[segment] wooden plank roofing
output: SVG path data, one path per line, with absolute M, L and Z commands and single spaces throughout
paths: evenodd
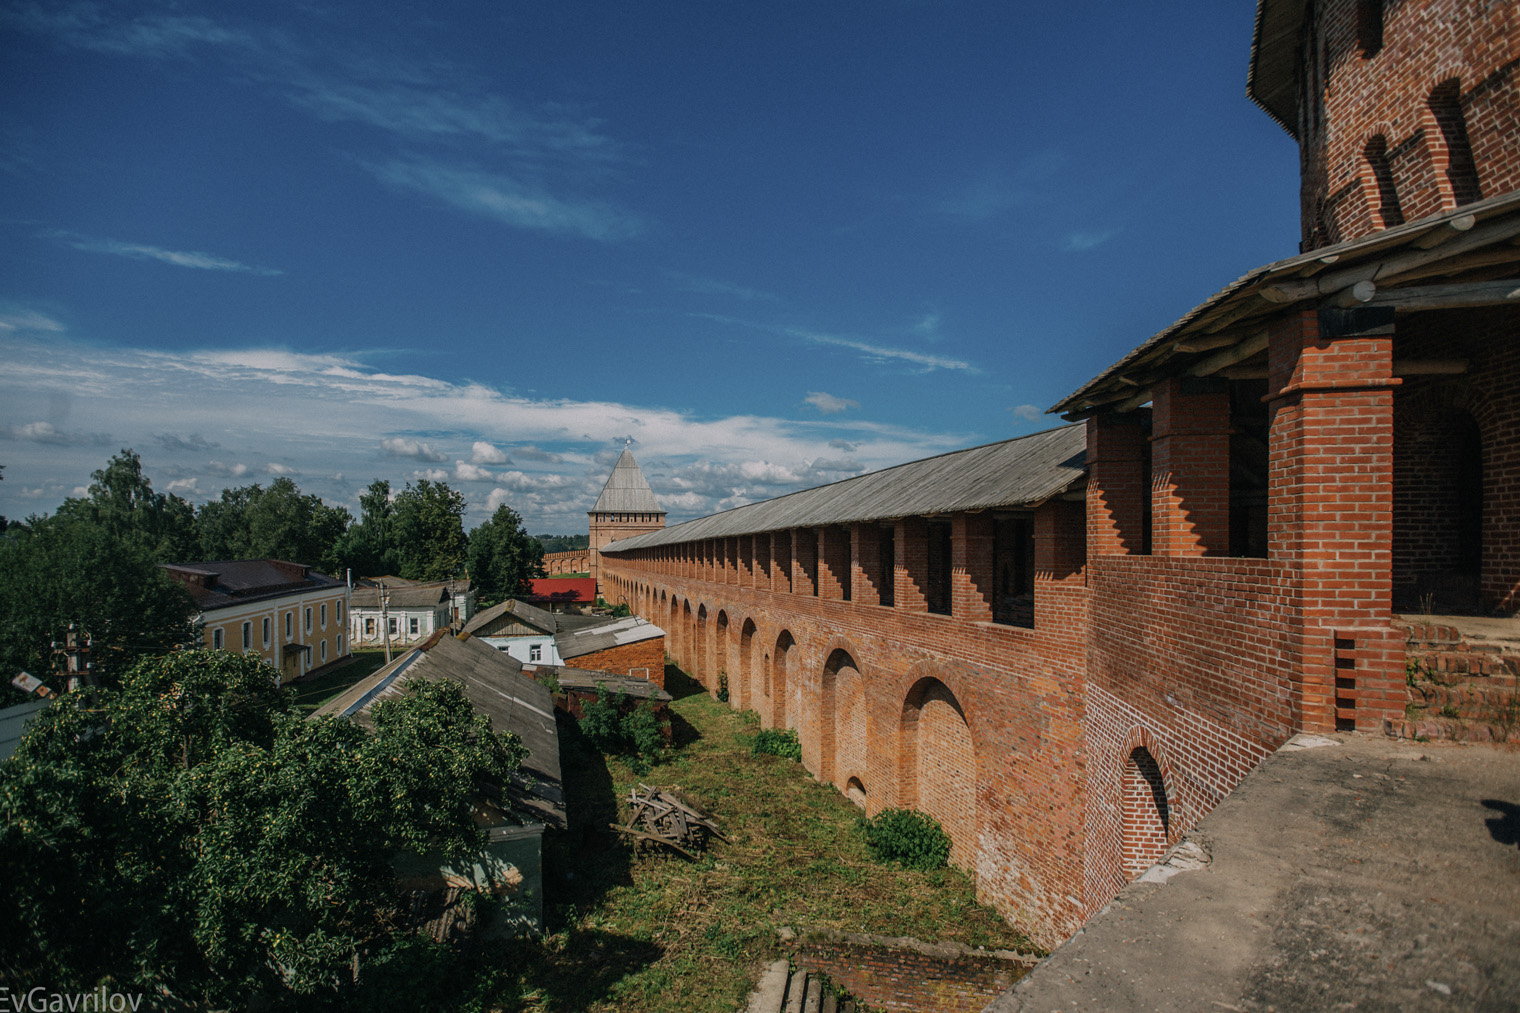
M 1070 489 L 1084 477 L 1085 426 L 1065 426 L 1056 429 L 913 462 L 678 524 L 665 529 L 614 542 L 599 551 L 611 553 L 705 539 L 809 527 L 893 520 L 902 517 L 944 515 L 964 511 L 1031 507 Z
M 658 503 L 646 479 L 630 451 L 625 449 L 621 454 L 600 495 L 592 509 L 591 513 L 629 513 L 664 514 L 663 510 Z

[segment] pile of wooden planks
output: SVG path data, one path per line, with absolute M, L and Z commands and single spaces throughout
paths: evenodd
M 696 810 L 682 797 L 641 783 L 636 789 L 630 789 L 628 800 L 628 815 L 624 824 L 612 824 L 613 828 L 634 840 L 636 846 L 648 845 L 667 848 L 695 860 L 714 836 L 725 842 L 729 840 L 712 818 Z

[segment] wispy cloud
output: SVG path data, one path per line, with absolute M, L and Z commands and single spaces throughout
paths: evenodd
M 117 16 L 114 8 L 94 3 L 46 4 L 32 2 L 15 4 L 0 12 L 0 21 L 20 30 L 54 37 L 68 45 L 93 51 L 147 58 L 182 57 L 201 47 L 222 47 L 247 44 L 250 38 L 244 33 L 218 24 L 207 18 L 154 14 L 126 17 Z
M 718 279 L 679 272 L 667 272 L 680 291 L 701 295 L 711 295 L 731 297 L 744 301 L 775 301 L 779 298 L 771 293 Z
M 11 439 L 58 446 L 102 446 L 110 442 L 110 437 L 103 433 L 76 432 L 59 429 L 50 421 L 34 421 L 0 430 Z
M 936 340 L 940 337 L 940 328 L 941 318 L 939 313 L 931 312 L 926 314 L 913 324 L 910 329 L 912 333 L 931 341 Z
M 980 373 L 978 369 L 966 361 L 904 349 L 875 344 L 861 340 L 799 329 L 789 329 L 788 333 L 813 343 L 849 349 L 860 353 L 869 361 L 881 363 L 906 363 L 920 368 L 926 372 L 941 369 Z
M 95 239 L 61 231 L 44 232 L 42 237 L 54 240 L 63 245 L 83 251 L 107 254 L 138 260 L 154 260 L 182 267 L 199 269 L 248 273 L 260 276 L 278 276 L 284 272 L 274 269 L 249 265 L 230 259 L 201 252 L 176 251 L 146 244 L 124 242 L 110 239 Z
M 26 333 L 31 332 L 62 333 L 67 329 L 63 324 L 43 314 L 32 310 L 19 308 L 4 309 L 0 307 L 0 332 Z
M 1044 410 L 1035 404 L 1021 404 L 1008 409 L 1014 416 L 1024 421 L 1034 423 L 1042 421 L 1044 417 Z
M 508 174 L 429 158 L 408 157 L 363 164 L 378 179 L 397 190 L 412 191 L 435 198 L 458 209 L 520 228 L 562 234 L 575 234 L 601 241 L 614 241 L 636 236 L 645 229 L 640 218 L 599 201 L 557 197 L 541 186 Z
M 991 166 L 948 187 L 932 204 L 935 210 L 948 217 L 970 222 L 987 222 L 1001 217 L 1014 209 L 1034 204 L 1045 198 L 1066 159 L 1057 151 L 1047 150 L 1027 157 L 1011 166 Z
M 842 412 L 848 409 L 859 407 L 859 402 L 851 399 L 837 397 L 828 393 L 815 391 L 807 394 L 803 400 L 805 404 L 810 405 L 825 414 L 833 414 Z
M 1103 230 L 1099 231 L 1074 231 L 1067 234 L 1062 243 L 1062 251 L 1075 253 L 1084 252 L 1105 244 L 1117 234 L 1117 230 Z

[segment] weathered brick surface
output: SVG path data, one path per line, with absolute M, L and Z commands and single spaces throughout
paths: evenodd
M 988 954 L 964 952 L 953 955 L 936 955 L 912 948 L 836 939 L 801 941 L 793 951 L 794 962 L 801 968 L 823 972 L 838 986 L 873 1008 L 910 1013 L 978 1013 L 996 996 L 1010 988 L 1028 969 L 1028 964 Z
M 1351 0 L 1323 0 L 1304 43 L 1303 91 L 1307 100 L 1300 115 L 1302 215 L 1305 250 L 1350 239 L 1401 221 L 1411 221 L 1476 198 L 1514 191 L 1520 184 L 1520 4 L 1487 0 L 1390 0 L 1374 5 Z M 1368 55 L 1358 32 L 1358 7 L 1380 6 L 1385 11 L 1381 47 Z M 1454 114 L 1459 111 L 1471 153 L 1471 166 L 1452 165 Z
M 665 639 L 657 637 L 635 643 L 616 646 L 570 659 L 567 664 L 577 668 L 645 678 L 663 687 L 664 675 Z

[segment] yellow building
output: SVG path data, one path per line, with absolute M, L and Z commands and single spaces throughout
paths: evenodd
M 345 634 L 349 594 L 346 584 L 300 564 L 271 559 L 164 564 L 166 572 L 184 585 L 200 609 L 199 619 L 204 625 L 204 647 L 238 652 L 257 656 L 277 670 L 283 684 L 347 656 L 351 648 Z

